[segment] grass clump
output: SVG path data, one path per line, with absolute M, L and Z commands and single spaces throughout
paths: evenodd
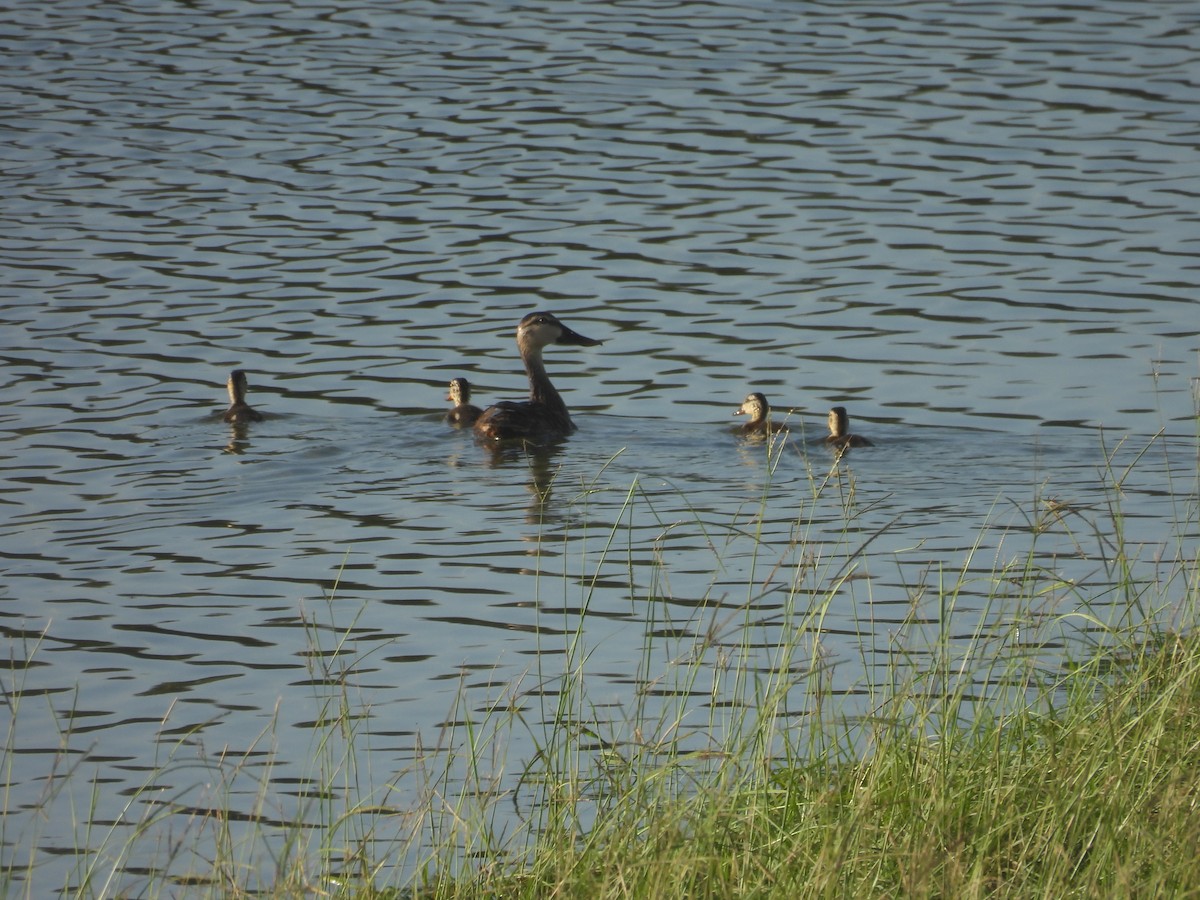
M 1191 896 L 1200 890 L 1200 639 L 1170 635 L 1101 677 L 1096 667 L 1077 668 L 1063 681 L 1067 701 L 1042 711 L 1027 710 L 930 735 L 894 721 L 871 731 L 869 753 L 857 759 L 845 751 L 766 772 L 760 779 L 657 798 L 657 802 L 614 806 L 582 840 L 564 839 L 561 833 L 539 842 L 523 867 L 443 885 L 438 897 L 804 897 Z
M 566 812 L 547 802 L 530 843 L 507 864 L 441 883 L 429 896 L 538 898 L 747 897 L 1200 896 L 1200 608 L 1200 566 L 1186 536 L 1195 530 L 1180 520 L 1172 562 L 1160 548 L 1145 578 L 1119 506 L 1124 474 L 1109 461 L 1108 501 L 1092 519 L 1076 511 L 1070 543 L 1090 536 L 1097 549 L 1079 553 L 1095 574 L 1095 585 L 1049 567 L 1036 541 L 1055 527 L 1065 528 L 1062 504 L 1036 498 L 1037 513 L 1024 518 L 1031 541 L 1026 554 L 981 576 L 968 559 L 960 572 L 937 578 L 932 616 L 914 604 L 902 628 L 931 638 L 924 654 L 895 652 L 887 676 L 838 696 L 829 690 L 822 649 L 823 620 L 830 598 L 804 592 L 812 581 L 841 591 L 858 564 L 853 550 L 816 563 L 774 565 L 797 573 L 782 612 L 785 638 L 765 650 L 751 635 L 769 577 L 749 594 L 733 642 L 702 634 L 684 669 L 683 683 L 693 695 L 711 669 L 741 679 L 740 713 L 697 729 L 716 749 L 684 740 L 686 714 L 634 717 L 637 727 L 604 738 L 586 766 L 584 715 L 558 718 L 555 740 L 572 749 L 572 768 L 541 773 L 575 801 Z M 964 616 L 975 624 L 966 634 L 956 631 L 958 607 L 978 600 L 970 583 L 983 580 L 992 587 Z M 578 804 L 603 794 L 604 802 L 588 828 L 577 827 Z M 748 677 L 739 652 L 751 644 L 770 661 Z M 804 709 L 794 711 L 797 687 L 808 697 Z M 1070 612 L 1055 612 L 1055 597 L 1069 601 Z M 654 736 L 673 735 L 669 752 Z M 834 482 L 827 478 L 813 489 L 819 495 Z M 1099 609 L 1108 609 L 1114 623 L 1101 622 Z M 1181 498 L 1192 516 L 1195 499 Z

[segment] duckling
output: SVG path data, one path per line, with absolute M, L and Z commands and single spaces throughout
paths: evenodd
M 517 345 L 530 383 L 530 396 L 528 401 L 503 401 L 485 409 L 474 424 L 475 434 L 482 439 L 495 440 L 519 438 L 542 442 L 552 441 L 570 435 L 575 429 L 564 401 L 549 379 L 542 360 L 543 348 L 551 344 L 579 346 L 596 346 L 603 341 L 584 337 L 563 324 L 550 312 L 533 312 L 522 318 L 516 330 Z
M 230 400 L 230 407 L 224 415 L 223 420 L 230 423 L 239 424 L 263 421 L 263 414 L 254 409 L 246 403 L 245 398 L 247 387 L 247 379 L 244 371 L 239 369 L 230 372 L 227 382 L 227 388 Z
M 766 436 L 787 432 L 786 427 L 774 425 L 770 420 L 770 406 L 764 395 L 759 392 L 751 392 L 745 399 L 741 405 L 732 415 L 739 415 L 746 414 L 750 418 L 738 429 L 741 434 Z
M 845 407 L 838 406 L 831 409 L 828 415 L 828 426 L 831 433 L 825 439 L 825 443 L 840 449 L 851 447 L 865 447 L 874 446 L 872 442 L 863 436 L 849 434 L 849 419 Z
M 470 404 L 471 386 L 468 380 L 462 377 L 457 377 L 450 380 L 449 385 L 449 391 L 446 399 L 451 401 L 456 405 L 445 415 L 445 420 L 450 424 L 456 426 L 472 426 L 482 412 L 477 406 Z

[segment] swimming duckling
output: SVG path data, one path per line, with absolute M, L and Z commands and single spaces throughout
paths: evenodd
M 457 426 L 472 426 L 482 412 L 477 406 L 470 404 L 471 387 L 469 381 L 461 376 L 449 380 L 449 391 L 446 399 L 451 401 L 456 405 L 445 415 L 445 420 L 450 424 Z
M 865 447 L 874 446 L 872 442 L 862 436 L 849 434 L 849 419 L 845 407 L 838 406 L 831 409 L 828 415 L 828 426 L 831 433 L 825 439 L 826 443 L 840 449 L 851 447 Z
M 247 379 L 244 371 L 239 369 L 230 372 L 227 382 L 227 388 L 230 400 L 230 407 L 223 417 L 224 422 L 238 424 L 263 421 L 264 415 L 246 404 L 245 397 L 247 386 Z
M 745 399 L 739 408 L 732 415 L 739 415 L 746 414 L 750 418 L 737 430 L 744 435 L 758 435 L 767 436 L 788 431 L 785 427 L 774 425 L 770 420 L 770 406 L 764 395 L 759 392 L 751 392 Z
M 503 401 L 485 409 L 474 425 L 475 434 L 481 438 L 492 440 L 520 438 L 540 442 L 551 441 L 568 435 L 576 429 L 565 404 L 549 379 L 542 360 L 543 348 L 551 344 L 579 346 L 594 346 L 603 342 L 582 336 L 564 325 L 552 313 L 534 312 L 523 317 L 516 330 L 517 345 L 530 383 L 530 396 L 528 401 Z

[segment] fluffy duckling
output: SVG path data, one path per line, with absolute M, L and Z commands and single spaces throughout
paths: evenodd
M 838 406 L 831 409 L 828 415 L 828 426 L 831 433 L 825 439 L 825 443 L 840 449 L 852 447 L 867 447 L 874 446 L 872 442 L 864 437 L 849 433 L 849 418 L 845 407 Z
M 571 434 L 575 429 L 564 401 L 549 379 L 542 358 L 542 351 L 547 345 L 595 346 L 603 341 L 584 337 L 563 324 L 550 312 L 533 312 L 522 318 L 516 330 L 517 345 L 529 380 L 530 394 L 528 401 L 503 401 L 485 409 L 474 424 L 475 435 L 486 440 L 523 439 L 538 442 L 553 441 Z
M 449 385 L 449 391 L 446 399 L 454 403 L 454 407 L 446 414 L 445 418 L 448 423 L 455 426 L 472 426 L 481 414 L 481 409 L 470 403 L 471 386 L 468 380 L 462 377 L 457 377 L 450 380 Z
M 230 407 L 223 417 L 223 421 L 235 424 L 243 424 L 251 422 L 260 422 L 264 418 L 263 414 L 252 408 L 245 400 L 245 396 L 247 389 L 247 379 L 244 371 L 239 369 L 230 372 L 227 382 L 227 388 L 230 401 Z
M 770 420 L 770 406 L 763 393 L 757 392 L 751 392 L 733 415 L 748 415 L 748 420 L 738 429 L 741 434 L 767 436 L 780 433 L 786 433 L 787 428 L 775 425 Z

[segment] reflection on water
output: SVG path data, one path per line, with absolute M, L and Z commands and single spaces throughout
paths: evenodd
M 1111 498 L 1098 489 L 1107 454 L 1122 473 L 1122 516 L 1149 569 L 1196 542 L 1173 525 L 1195 473 L 1197 65 L 1193 3 L 1010 4 L 536 3 L 505 9 L 469 0 L 384 7 L 223 2 L 166 8 L 86 0 L 68 5 L 19 2 L 9 11 L 0 74 L 8 98 L 1 316 L 6 404 L 0 415 L 2 622 L 14 653 L 8 687 L 22 686 L 9 812 L 22 860 L 36 849 L 35 888 L 81 881 L 71 849 L 85 845 L 134 884 L 147 859 L 119 859 L 71 829 L 71 803 L 101 823 L 134 821 L 168 795 L 183 808 L 203 808 L 210 761 L 226 749 L 255 762 L 281 819 L 298 809 L 296 786 L 314 778 L 307 749 L 333 685 L 351 684 L 370 717 L 373 772 L 413 772 L 448 722 L 513 695 L 533 711 L 576 632 L 586 641 L 589 684 L 615 722 L 641 698 L 688 692 L 641 666 L 702 651 L 758 672 L 802 599 L 835 595 L 820 627 L 829 690 L 850 697 L 899 651 L 919 662 L 936 634 L 938 585 L 963 576 L 953 633 L 983 625 L 1003 645 L 1053 655 L 1060 619 L 1083 601 L 1075 590 L 1047 585 L 1038 623 L 986 606 L 998 572 L 1022 557 L 1081 584 L 1111 578 L 1078 517 L 1102 517 Z M 580 432 L 553 448 L 489 451 L 443 421 L 447 380 L 467 376 L 480 406 L 526 393 L 512 326 L 532 308 L 552 309 L 605 345 L 547 359 Z M 729 414 L 749 391 L 765 392 L 790 432 L 786 444 L 738 439 Z M 827 412 L 841 405 L 876 446 L 837 460 L 822 446 Z M 236 367 L 248 371 L 262 422 L 228 426 L 221 382 Z M 414 814 L 426 799 L 413 779 L 396 775 L 391 802 Z M 337 641 L 358 661 L 347 676 L 320 671 Z M 259 817 L 254 796 L 231 792 L 234 815 Z

